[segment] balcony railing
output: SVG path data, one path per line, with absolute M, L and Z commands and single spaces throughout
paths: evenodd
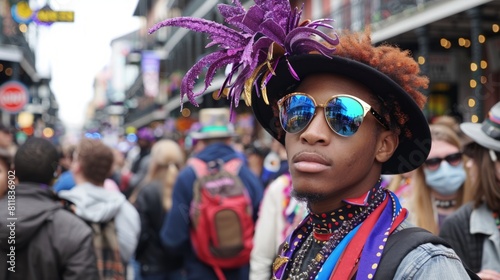
M 354 0 L 346 4 L 336 8 L 329 14 L 323 16 L 335 19 L 335 27 L 339 29 L 348 29 L 358 31 L 364 29 L 368 24 L 376 27 L 386 21 L 401 17 L 425 9 L 434 2 L 444 2 L 447 0 Z

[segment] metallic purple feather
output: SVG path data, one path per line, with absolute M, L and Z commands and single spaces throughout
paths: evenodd
M 240 69 L 241 63 L 237 63 L 239 64 L 233 65 L 232 69 L 229 74 L 228 74 L 226 79 L 224 81 L 222 87 L 221 85 L 221 89 L 223 89 L 227 87 L 231 87 L 232 85 L 232 78 L 235 74 L 239 73 L 238 72 L 239 67 Z
M 245 65 L 253 65 L 255 68 L 256 64 L 253 59 L 254 51 L 253 45 L 254 47 L 254 37 L 252 37 L 249 42 L 244 49 L 241 55 L 241 62 Z
M 210 38 L 219 44 L 223 46 L 230 47 L 234 47 L 241 46 L 241 43 L 246 39 L 244 35 L 224 25 L 215 22 L 200 18 L 184 17 L 179 17 L 165 20 L 159 23 L 152 27 L 149 31 L 150 34 L 154 32 L 160 28 L 167 26 L 173 26 L 186 28 L 192 30 L 196 32 L 208 33 Z
M 339 41 L 338 42 L 338 37 L 332 38 L 323 32 L 319 30 L 313 28 L 307 27 L 298 27 L 288 33 L 284 45 L 288 48 L 287 52 L 293 53 L 297 53 L 295 49 L 293 48 L 294 44 L 294 40 L 299 39 L 308 38 L 312 41 L 316 42 L 318 41 L 314 39 L 313 35 L 317 35 L 328 43 L 332 45 L 337 45 Z
M 222 4 L 218 4 L 217 6 L 220 13 L 224 18 L 232 18 L 232 17 L 240 15 L 245 14 L 245 10 L 244 8 L 239 1 L 233 1 L 235 5 Z
M 246 68 L 242 69 L 236 80 L 233 85 L 228 96 L 228 98 L 232 98 L 232 103 L 237 104 L 238 104 L 240 96 L 243 91 L 243 88 L 246 80 L 251 76 L 252 72 L 247 66 Z
M 213 79 L 217 70 L 229 64 L 233 63 L 237 63 L 239 60 L 239 55 L 234 55 L 232 56 L 224 56 L 213 62 L 209 67 L 207 71 L 205 81 L 205 85 L 206 87 L 210 86 L 210 83 Z
M 288 0 L 284 0 L 286 1 L 276 1 L 273 3 L 272 12 L 272 17 L 269 19 L 272 19 L 280 26 L 286 31 L 288 20 L 292 11 L 290 4 Z
M 334 20 L 332 19 L 319 19 L 311 22 L 306 26 L 308 27 L 315 28 L 322 27 L 330 29 L 333 29 L 333 27 L 330 23 L 334 22 Z
M 330 48 L 319 42 L 309 38 L 302 38 L 294 41 L 293 45 L 291 47 L 292 51 L 298 53 L 307 53 L 315 51 L 319 52 L 325 56 L 330 57 L 332 57 L 333 54 L 336 49 L 335 47 L 330 47 Z
M 244 8 L 239 1 L 234 1 L 236 5 L 237 6 L 233 6 L 225 4 L 219 4 L 218 7 L 219 11 L 224 18 L 227 23 L 236 27 L 240 29 L 244 32 L 250 32 L 248 31 L 246 26 L 242 23 L 242 19 L 244 18 L 245 14 L 245 10 Z
M 288 0 L 255 0 L 255 4 L 246 10 L 239 0 L 233 0 L 231 4 L 219 4 L 218 9 L 228 26 L 201 18 L 183 17 L 168 19 L 153 26 L 148 33 L 152 33 L 165 26 L 172 26 L 186 28 L 196 32 L 206 33 L 211 41 L 205 47 L 217 46 L 218 50 L 203 57 L 187 72 L 182 81 L 181 90 L 181 101 L 186 94 L 190 102 L 197 106 L 195 98 L 203 94 L 210 85 L 218 70 L 228 65 L 233 65 L 221 88 L 229 88 L 228 99 L 231 99 L 231 107 L 237 106 L 247 81 L 255 85 L 258 95 L 262 95 L 259 87 L 265 86 L 272 77 L 275 69 L 281 59 L 286 59 L 290 73 L 296 80 L 300 79 L 288 60 L 288 57 L 312 52 L 318 52 L 326 56 L 331 56 L 338 42 L 338 37 L 332 38 L 323 32 L 319 28 L 331 29 L 330 19 L 321 19 L 299 26 L 303 8 L 292 8 Z M 208 67 L 205 76 L 204 90 L 196 93 L 193 91 L 197 77 Z M 330 44 L 330 47 L 318 42 L 318 38 Z M 259 77 L 263 80 L 261 85 L 254 84 Z M 261 73 L 256 73 L 256 69 L 263 69 Z M 232 80 L 236 74 L 236 80 Z M 248 95 L 248 89 L 244 90 Z
M 206 66 L 211 64 L 215 61 L 219 60 L 224 54 L 223 51 L 218 51 L 207 55 L 199 60 L 195 65 L 190 68 L 182 80 L 181 85 L 181 103 L 184 96 L 187 95 L 188 99 L 193 105 L 198 106 L 198 104 L 195 100 L 195 98 L 203 94 L 208 87 L 206 85 L 211 83 L 211 79 L 207 79 L 205 82 L 205 86 L 203 90 L 197 93 L 193 92 L 195 82 L 197 78 Z
M 266 36 L 280 45 L 284 46 L 286 36 L 287 36 L 283 27 L 282 27 L 272 20 L 270 19 L 266 19 L 261 25 L 261 32 Z
M 260 7 L 256 6 L 251 6 L 248 11 L 244 17 L 242 23 L 250 30 L 254 33 L 255 33 L 261 30 L 260 26 L 261 24 L 264 19 L 265 12 Z

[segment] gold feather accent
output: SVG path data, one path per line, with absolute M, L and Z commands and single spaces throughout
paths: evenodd
M 268 63 L 266 62 L 264 62 L 256 68 L 250 77 L 245 81 L 243 93 L 245 97 L 245 102 L 247 106 L 251 106 L 251 98 L 252 86 L 261 69 Z
M 289 258 L 287 257 L 282 256 L 278 256 L 273 263 L 273 272 L 275 272 L 281 267 L 289 261 Z
M 267 94 L 267 88 L 265 83 L 265 79 L 262 79 L 260 89 L 261 87 L 261 92 L 263 100 L 266 104 L 267 105 L 269 105 L 269 102 Z M 266 77 L 268 74 L 268 72 L 267 71 L 264 77 Z
M 243 93 L 245 98 L 245 103 L 247 106 L 251 106 L 251 98 L 252 86 L 256 78 L 264 66 L 267 66 L 268 70 L 263 77 L 267 77 L 271 73 L 272 75 L 276 75 L 272 66 L 271 62 L 276 58 L 283 56 L 286 50 L 281 46 L 273 42 L 270 46 L 268 52 L 266 61 L 261 64 L 257 67 L 249 78 L 245 81 Z M 263 79 L 261 85 L 261 91 L 264 102 L 269 106 L 269 101 L 267 95 L 267 90 L 264 83 L 265 79 Z

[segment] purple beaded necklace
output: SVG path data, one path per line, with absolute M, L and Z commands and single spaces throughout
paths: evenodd
M 378 188 L 376 192 L 373 193 L 374 197 L 373 201 L 362 211 L 350 218 L 343 221 L 340 227 L 333 231 L 333 233 L 329 239 L 323 245 L 321 249 L 315 257 L 308 262 L 309 263 L 306 270 L 301 272 L 300 270 L 305 257 L 311 246 L 314 239 L 313 230 L 311 230 L 313 227 L 311 220 L 306 223 L 307 227 L 303 227 L 304 232 L 297 237 L 301 238 L 297 241 L 296 245 L 299 249 L 293 258 L 292 265 L 288 273 L 289 275 L 288 279 L 294 280 L 309 279 L 314 279 L 324 263 L 330 254 L 349 232 L 362 222 L 381 204 L 384 199 L 384 188 Z M 302 237 L 307 236 L 307 238 Z

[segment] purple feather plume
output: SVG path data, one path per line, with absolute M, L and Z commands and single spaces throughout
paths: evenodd
M 261 85 L 257 85 L 255 80 L 259 77 L 263 77 L 262 85 L 265 86 L 274 73 L 274 69 L 280 60 L 284 59 L 288 62 L 288 57 L 313 52 L 318 52 L 326 56 L 332 55 L 338 42 L 338 36 L 331 37 L 318 28 L 333 29 L 330 19 L 323 19 L 310 22 L 301 26 L 299 24 L 303 8 L 292 8 L 288 0 L 255 0 L 255 4 L 246 11 L 239 0 L 233 0 L 231 5 L 225 4 L 219 4 L 218 9 L 228 26 L 201 18 L 185 17 L 171 18 L 156 24 L 149 30 L 150 34 L 161 28 L 169 26 L 186 28 L 196 32 L 206 33 L 211 41 L 206 47 L 217 46 L 219 50 L 206 55 L 201 59 L 187 72 L 182 81 L 181 88 L 181 104 L 185 95 L 192 104 L 199 106 L 194 99 L 202 94 L 210 85 L 218 70 L 228 65 L 232 65 L 231 71 L 224 81 L 221 89 L 229 87 L 228 97 L 231 101 L 231 107 L 238 105 L 240 97 L 243 91 L 248 92 L 244 84 L 248 81 L 256 88 L 258 96 L 262 97 L 259 91 Z M 206 70 L 204 89 L 199 92 L 193 92 L 196 81 Z M 299 78 L 292 66 L 288 63 L 290 73 L 295 79 Z M 325 41 L 328 45 L 320 43 Z

